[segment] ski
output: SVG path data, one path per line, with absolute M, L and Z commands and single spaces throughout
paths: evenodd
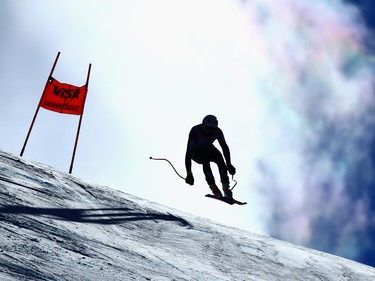
M 246 205 L 247 203 L 248 202 L 243 202 L 233 199 L 227 199 L 226 197 L 218 198 L 211 194 L 206 194 L 205 197 L 206 197 L 218 200 L 226 203 L 232 205 L 236 204 L 241 205 Z

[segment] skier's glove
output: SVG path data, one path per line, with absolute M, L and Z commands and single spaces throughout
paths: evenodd
M 230 175 L 234 175 L 236 173 L 236 169 L 235 168 L 232 164 L 228 164 L 227 167 L 227 169 Z
M 194 185 L 194 178 L 192 173 L 188 173 L 186 177 L 185 182 L 190 185 Z

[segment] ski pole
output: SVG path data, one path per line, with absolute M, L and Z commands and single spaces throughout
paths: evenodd
M 150 157 L 151 160 L 158 160 L 167 161 L 171 166 L 174 170 L 177 175 L 184 180 L 186 179 L 180 175 L 177 171 L 173 165 L 168 159 L 162 158 L 156 158 Z
M 159 160 L 168 162 L 174 170 L 177 175 L 182 179 L 185 180 L 185 178 L 180 175 L 177 171 L 173 165 L 168 159 L 162 158 L 156 158 L 150 157 L 151 160 Z M 232 175 L 232 181 L 235 183 L 232 188 L 229 189 L 232 190 L 233 190 L 236 185 L 237 185 L 237 181 L 234 179 L 234 175 Z
M 234 179 L 234 175 L 232 175 L 232 181 L 235 182 L 235 183 L 232 188 L 229 189 L 232 190 L 233 190 L 236 185 L 237 185 L 237 181 Z

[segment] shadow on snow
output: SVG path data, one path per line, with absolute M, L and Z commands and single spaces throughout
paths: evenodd
M 88 209 L 79 209 L 57 208 L 39 208 L 23 206 L 14 206 L 10 205 L 8 206 L 4 206 L 0 208 L 0 221 L 8 221 L 4 215 L 5 214 L 28 215 L 39 216 L 52 217 L 67 221 L 86 223 L 111 224 L 119 224 L 132 221 L 152 220 L 157 221 L 167 221 L 176 222 L 185 227 L 191 227 L 190 223 L 184 219 L 173 215 L 169 213 L 164 214 L 162 213 L 149 213 L 135 212 L 128 208 L 110 208 Z

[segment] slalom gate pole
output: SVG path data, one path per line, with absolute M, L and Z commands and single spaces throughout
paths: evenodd
M 182 179 L 185 180 L 185 178 L 180 175 L 177 171 L 173 165 L 168 159 L 162 158 L 156 158 L 150 157 L 151 160 L 156 160 L 167 161 L 171 166 L 174 170 L 177 175 Z
M 39 102 L 33 118 L 23 146 L 21 150 L 20 156 L 22 157 L 24 153 L 25 149 L 26 146 L 32 130 L 36 119 L 39 111 L 41 102 L 45 91 L 48 83 L 49 83 L 55 68 L 60 55 L 60 50 L 57 55 L 51 70 L 48 78 L 44 89 Z
M 88 91 L 88 87 L 91 70 L 91 62 L 89 65 L 87 77 L 86 84 L 85 83 L 86 89 L 86 94 L 84 99 L 82 113 L 81 113 L 78 125 L 75 142 L 73 150 L 71 162 L 69 170 L 69 174 L 71 174 L 73 169 L 73 166 L 75 158 L 76 150 L 79 136 L 80 132 L 82 119 L 83 117 L 85 102 L 87 97 Z

